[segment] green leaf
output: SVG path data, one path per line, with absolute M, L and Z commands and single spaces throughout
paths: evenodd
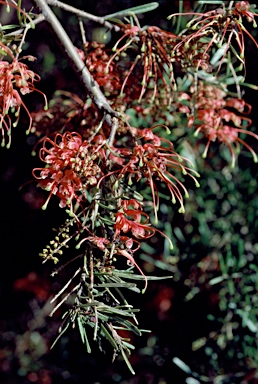
M 129 320 L 125 319 L 115 316 L 111 318 L 113 319 L 112 320 L 124 326 L 129 330 L 138 336 L 141 336 L 141 331 L 132 323 Z
M 133 314 L 128 311 L 126 311 L 119 309 L 118 309 L 114 307 L 110 307 L 106 306 L 108 307 L 102 307 L 98 308 L 99 313 L 100 312 L 103 312 L 111 315 L 114 314 L 121 315 L 119 316 L 131 317 L 132 315 Z
M 131 272 L 129 273 L 125 271 L 123 272 L 116 272 L 116 276 L 117 275 L 121 277 L 127 278 L 135 280 L 144 280 L 144 277 L 141 275 L 135 275 L 132 273 Z M 156 276 L 146 276 L 147 278 L 147 280 L 161 280 L 173 278 L 173 276 L 171 275 L 169 276 L 160 276 L 162 277 Z M 141 258 L 144 260 L 153 261 L 153 258 L 143 257 L 145 255 L 141 255 Z M 164 268 L 162 269 L 167 269 L 169 268 L 168 264 L 164 263 Z
M 83 343 L 86 344 L 87 352 L 90 353 L 91 353 L 91 348 L 89 344 L 86 332 L 85 327 L 82 323 L 82 320 L 78 315 L 77 320 L 78 324 L 81 337 Z
M 231 280 L 233 279 L 229 279 L 228 282 L 228 287 L 230 295 L 233 296 L 235 293 L 235 286 L 233 281 Z
M 100 312 L 98 312 L 98 318 L 104 322 L 108 322 L 109 320 L 109 316 L 105 315 Z
M 117 344 L 113 337 L 111 335 L 103 324 L 101 324 L 101 334 L 106 337 L 106 338 L 115 350 L 118 350 L 119 349 Z
M 248 311 L 242 310 L 243 309 L 240 309 L 236 310 L 236 312 L 242 319 L 242 325 L 248 327 L 251 332 L 256 333 L 258 329 L 256 324 L 250 319 L 248 315 L 249 315 Z
M 132 15 L 140 14 L 155 10 L 159 5 L 159 3 L 157 2 L 153 2 L 151 3 L 134 7 L 123 10 L 120 11 L 112 14 L 110 14 L 104 17 L 104 19 L 109 19 L 115 17 L 122 17 Z
M 78 324 L 81 337 L 83 344 L 85 341 L 84 332 L 84 328 L 81 322 L 81 320 L 78 316 L 77 319 Z
M 251 332 L 256 333 L 258 331 L 258 327 L 257 326 L 253 321 L 248 318 L 246 319 L 245 320 L 245 324 L 249 329 Z
M 225 263 L 225 261 L 222 254 L 219 254 L 219 259 L 220 267 L 222 274 L 223 275 L 227 275 L 228 269 Z
M 135 375 L 135 373 L 128 359 L 124 350 L 122 349 L 121 348 L 121 352 L 125 362 L 127 365 L 127 366 L 132 374 Z
M 131 344 L 123 340 L 122 341 L 123 346 L 125 346 L 127 348 L 134 350 L 135 348 L 136 347 Z
M 211 65 L 214 65 L 218 63 L 221 58 L 225 55 L 226 51 L 228 48 L 228 44 L 226 43 L 224 43 L 215 53 L 211 59 L 210 62 Z
M 70 324 L 69 320 L 68 322 L 65 327 L 64 327 L 60 333 L 56 338 L 52 344 L 50 348 L 51 350 L 57 342 L 65 332 L 68 328 Z
M 240 83 L 244 80 L 244 77 L 240 75 L 239 76 L 226 78 L 223 82 L 228 85 L 231 85 L 236 83 L 236 80 L 239 84 Z
M 199 381 L 192 377 L 187 377 L 185 382 L 187 383 L 185 384 L 201 384 L 200 381 Z
M 109 287 L 108 288 L 112 287 L 121 288 L 135 288 L 136 286 L 136 284 L 132 283 L 127 283 L 123 282 L 117 283 L 113 282 L 115 283 L 109 283 L 95 284 L 94 287 L 97 288 L 105 288 Z
M 17 24 L 8 24 L 10 25 L 5 25 L 0 27 L 2 31 L 3 30 L 5 30 L 17 28 L 20 26 Z

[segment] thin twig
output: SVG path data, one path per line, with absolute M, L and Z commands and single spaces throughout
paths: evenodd
M 112 120 L 112 126 L 108 141 L 108 145 L 111 146 L 113 146 L 114 141 L 116 132 L 118 128 L 118 119 L 115 117 L 113 117 Z
M 66 289 L 70 284 L 72 281 L 81 270 L 81 268 L 78 268 L 72 277 L 62 288 L 51 300 L 50 303 L 53 303 Z
M 57 0 L 47 0 L 47 4 L 63 9 L 76 15 L 82 18 L 85 18 L 93 21 L 106 27 L 111 30 L 115 30 L 116 32 L 120 32 L 120 27 L 109 22 L 102 17 L 100 17 L 93 15 L 81 10 L 69 5 Z
M 24 30 L 23 33 L 21 40 L 17 49 L 16 59 L 18 59 L 19 55 L 22 51 L 22 46 L 24 43 L 26 35 L 30 27 L 30 26 L 27 25 Z
M 93 340 L 97 340 L 98 324 L 98 313 L 97 308 L 98 307 L 94 306 L 95 320 L 94 333 Z
M 81 17 L 78 17 L 78 21 L 81 34 L 83 46 L 86 47 L 87 42 L 86 37 L 84 26 L 82 21 Z
M 69 292 L 68 293 L 55 307 L 51 312 L 49 315 L 51 318 L 52 316 L 61 305 L 69 298 L 71 294 L 78 290 L 80 287 L 81 283 L 80 283 L 77 285 Z
M 26 29 L 32 28 L 31 25 L 31 21 L 24 26 L 24 27 L 12 32 L 8 33 L 3 36 L 3 38 L 6 37 L 15 36 L 23 33 L 24 29 L 28 28 Z M 32 20 L 33 25 L 36 25 L 45 20 L 45 16 L 42 14 L 41 14 L 37 16 L 37 18 Z
M 91 249 L 90 252 L 90 288 L 89 288 L 91 293 L 92 293 L 94 285 L 94 267 L 93 254 Z

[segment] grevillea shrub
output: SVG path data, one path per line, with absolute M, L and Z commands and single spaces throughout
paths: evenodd
M 62 311 L 62 322 L 53 346 L 69 328 L 77 328 L 89 354 L 94 343 L 103 349 L 103 339 L 113 347 L 113 357 L 122 356 L 130 371 L 135 373 L 128 357 L 134 346 L 130 342 L 130 333 L 140 336 L 143 331 L 139 325 L 136 316 L 137 310 L 130 303 L 130 293 L 145 293 L 151 280 L 172 279 L 170 264 L 158 256 L 152 263 L 159 262 L 168 273 L 157 277 L 147 273 L 139 256 L 143 253 L 177 254 L 179 246 L 173 237 L 168 215 L 192 215 L 200 201 L 203 173 L 213 187 L 217 173 L 225 169 L 225 163 L 233 176 L 237 165 L 239 153 L 257 163 L 257 135 L 251 119 L 252 106 L 244 98 L 244 89 L 257 87 L 247 83 L 246 46 L 257 49 L 258 45 L 253 33 L 256 15 L 254 7 L 247 2 L 196 1 L 197 10 L 189 9 L 189 2 L 179 2 L 179 12 L 169 15 L 165 30 L 155 25 L 141 25 L 140 15 L 156 10 L 159 4 L 154 2 L 99 17 L 65 3 L 54 0 L 35 0 L 32 8 L 19 1 L 0 1 L 5 8 L 17 14 L 17 24 L 2 27 L 0 38 L 0 118 L 2 135 L 2 146 L 11 147 L 12 127 L 24 128 L 20 122 L 22 110 L 26 112 L 28 124 L 24 131 L 36 138 L 33 153 L 39 157 L 39 165 L 32 170 L 33 179 L 46 195 L 42 209 L 48 214 L 50 199 L 66 212 L 66 218 L 55 231 L 53 237 L 40 253 L 43 262 L 54 262 L 53 277 L 60 280 L 60 289 L 51 296 L 51 316 Z M 49 25 L 57 42 L 61 43 L 64 57 L 79 78 L 83 91 L 76 93 L 67 85 L 54 93 L 48 102 L 45 95 L 39 90 L 41 73 L 35 73 L 35 57 L 26 54 L 26 41 L 42 22 Z M 203 256 L 202 268 L 187 283 L 191 289 L 187 299 L 195 295 L 193 284 L 200 284 L 199 272 L 210 286 L 222 283 L 229 278 L 229 271 L 223 264 L 223 258 Z M 244 307 L 232 307 L 253 333 L 258 331 L 254 315 L 247 316 Z M 79 35 L 69 37 L 69 27 L 61 16 L 60 9 L 77 19 Z M 26 102 L 26 95 L 34 92 L 42 94 L 42 108 L 32 112 Z M 89 20 L 102 26 L 101 41 L 87 41 Z M 198 377 L 178 357 L 173 361 L 193 377 Z M 215 158 L 218 164 L 216 172 L 209 164 L 210 159 Z M 249 350 L 250 368 L 256 359 Z M 65 269 L 68 279 L 63 283 L 62 274 Z M 207 274 L 211 271 L 221 272 L 215 277 Z M 240 279 L 242 271 L 231 272 Z M 224 336 L 219 345 L 226 344 Z M 58 9 L 59 20 L 53 10 Z M 232 287 L 226 293 L 232 295 Z M 173 272 L 181 274 L 176 267 Z

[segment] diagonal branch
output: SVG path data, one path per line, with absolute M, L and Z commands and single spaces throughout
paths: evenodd
M 85 64 L 80 57 L 77 51 L 69 37 L 59 21 L 55 15 L 46 2 L 46 0 L 34 0 L 36 4 L 42 13 L 53 29 L 60 41 L 66 52 L 80 76 L 87 91 L 95 103 L 98 109 L 106 113 L 106 120 L 111 127 L 112 125 L 112 121 L 111 117 L 118 116 L 118 113 L 111 108 L 108 101 L 91 75 L 88 69 Z

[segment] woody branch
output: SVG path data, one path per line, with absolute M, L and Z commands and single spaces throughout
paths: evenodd
M 105 113 L 105 119 L 110 126 L 112 127 L 112 131 L 114 131 L 114 125 L 112 119 L 118 116 L 118 113 L 112 109 L 108 101 L 104 95 L 101 91 L 96 81 L 94 80 L 85 64 L 80 57 L 77 51 L 68 35 L 59 21 L 51 9 L 48 5 L 45 0 L 35 0 L 35 3 L 40 10 L 44 16 L 46 21 L 50 24 L 53 30 L 56 34 L 65 50 L 65 51 L 69 58 L 72 62 L 74 67 L 81 78 L 83 82 L 85 88 L 87 92 L 90 96 L 96 105 L 99 110 Z

